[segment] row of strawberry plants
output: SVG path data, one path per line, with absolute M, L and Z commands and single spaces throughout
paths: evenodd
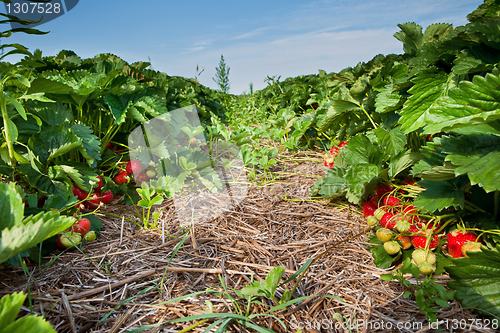
M 500 238 L 498 209 L 500 185 L 498 181 L 500 160 L 498 121 L 500 114 L 500 82 L 498 30 L 500 19 L 496 13 L 499 7 L 495 2 L 486 2 L 468 16 L 470 23 L 454 29 L 448 24 L 433 24 L 424 31 L 414 23 L 402 24 L 396 37 L 404 42 L 406 60 L 398 63 L 390 62 L 369 73 L 361 75 L 358 82 L 338 93 L 336 99 L 324 102 L 329 108 L 323 121 L 342 135 L 347 134 L 348 143 L 337 155 L 326 152 L 325 163 L 335 167 L 327 169 L 326 175 L 315 184 L 312 192 L 330 198 L 344 196 L 353 204 L 362 204 L 369 224 L 375 226 L 376 233 L 371 239 L 375 264 L 382 268 L 394 267 L 401 262 L 406 263 L 404 271 L 415 276 L 447 273 L 454 279 L 447 285 L 456 291 L 455 297 L 462 300 L 464 305 L 477 308 L 483 313 L 496 316 L 500 314 L 498 270 L 500 266 Z M 435 320 L 436 308 L 428 305 L 446 306 L 449 297 L 442 293 L 427 296 L 427 301 L 418 304 L 430 320 Z M 367 127 L 358 132 L 359 126 L 344 122 L 344 116 L 356 111 Z M 353 89 L 365 93 L 363 100 L 354 98 Z M 381 192 L 390 185 L 394 194 L 384 197 Z M 411 265 L 419 269 L 412 272 Z
M 140 126 L 147 126 L 150 119 L 167 115 L 174 109 L 184 108 L 185 112 L 176 117 L 162 117 L 169 134 L 159 133 L 163 141 L 156 149 L 163 159 L 175 154 L 201 163 L 199 153 L 203 147 L 201 122 L 206 126 L 213 118 L 224 118 L 224 109 L 218 95 L 195 80 L 174 77 L 149 69 L 150 63 L 129 64 L 112 54 L 102 54 L 89 59 L 82 59 L 71 51 L 61 51 L 57 56 L 43 57 L 38 49 L 32 54 L 24 47 L 16 46 L 18 52 L 27 56 L 16 64 L 0 62 L 1 86 L 2 131 L 4 135 L 0 140 L 0 174 L 4 183 L 15 182 L 17 195 L 12 193 L 5 196 L 20 196 L 24 206 L 10 207 L 11 201 L 3 201 L 1 232 L 0 262 L 20 263 L 15 255 L 27 256 L 31 253 L 34 260 L 38 259 L 31 241 L 19 242 L 12 248 L 13 240 L 10 234 L 21 220 L 12 218 L 12 211 L 27 216 L 58 210 L 64 228 L 55 228 L 53 224 L 39 225 L 29 232 L 52 237 L 53 229 L 58 233 L 64 230 L 59 243 L 62 248 L 69 248 L 68 238 L 77 241 L 76 233 L 67 225 L 69 221 L 81 221 L 84 214 L 92 221 L 92 231 L 98 231 L 100 224 L 98 219 L 89 214 L 103 204 L 109 204 L 116 194 L 123 193 L 134 202 L 139 201 L 137 195 L 128 195 L 131 189 L 148 180 L 160 187 L 168 183 L 168 177 L 196 177 L 197 167 L 187 173 L 177 160 L 168 172 L 158 173 L 159 159 L 152 161 L 143 154 L 129 156 L 130 134 Z M 143 172 L 127 172 L 125 164 L 133 162 L 143 168 Z M 201 120 L 196 129 L 189 117 Z M 205 173 L 201 176 L 212 180 L 216 175 Z M 43 251 L 51 250 L 48 242 Z M 158 193 L 169 194 L 164 189 Z M 77 243 L 86 236 L 82 234 Z M 94 239 L 92 234 L 87 240 Z

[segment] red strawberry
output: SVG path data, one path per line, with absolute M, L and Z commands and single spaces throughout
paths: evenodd
M 149 177 L 144 173 L 139 173 L 135 178 L 135 180 L 136 184 L 140 186 L 141 185 L 143 181 L 148 181 L 149 179 Z
M 84 204 L 87 208 L 92 209 L 94 209 L 98 207 L 101 201 L 101 199 L 100 194 L 96 193 L 94 193 L 91 197 L 84 202 Z
M 108 149 L 113 150 L 115 149 L 115 145 L 113 143 L 109 142 L 106 146 Z
M 339 148 L 341 148 L 347 145 L 347 142 L 345 141 L 339 144 Z
M 109 204 L 113 198 L 113 194 L 111 190 L 109 190 L 105 192 L 101 195 L 101 201 L 105 204 Z
M 374 212 L 378 207 L 378 206 L 375 202 L 369 201 L 367 201 L 363 203 L 363 213 L 365 217 L 369 216 L 373 216 Z
M 394 214 L 392 213 L 385 213 L 382 217 L 380 221 L 381 225 L 385 228 L 392 230 L 395 226 L 396 225 L 396 221 L 393 218 Z
M 417 211 L 416 207 L 415 207 L 411 205 L 404 205 L 403 207 L 403 211 L 405 214 L 405 215 L 409 217 L 409 218 L 412 223 L 417 223 L 420 221 L 418 217 L 419 216 L 416 216 Z
M 102 188 L 103 184 L 102 179 L 100 175 L 98 175 L 97 178 L 98 178 L 98 182 L 96 183 L 97 185 L 98 186 L 94 187 L 94 191 L 95 191 L 99 192 Z
M 339 151 L 339 148 L 334 146 L 330 149 L 330 153 L 335 156 L 337 156 Z
M 127 162 L 126 170 L 128 174 L 138 174 L 142 171 L 142 167 L 139 161 L 134 160 Z
M 393 189 L 393 187 L 386 184 L 380 183 L 377 188 L 376 190 L 377 196 L 382 197 L 386 194 L 391 192 Z
M 88 194 L 89 193 L 81 189 L 75 184 L 74 183 L 73 189 L 72 191 L 75 196 L 80 200 L 85 200 L 87 198 Z
M 454 258 L 459 258 L 465 256 L 462 252 L 462 247 L 465 243 L 470 242 L 476 242 L 477 236 L 472 233 L 465 231 L 455 230 L 447 235 L 448 249 L 448 253 Z
M 401 200 L 395 197 L 389 196 L 387 197 L 385 197 L 383 201 L 384 203 L 384 205 L 393 207 L 399 205 L 401 202 Z
M 373 202 L 377 203 L 377 205 L 378 205 L 380 198 L 378 195 L 376 195 L 372 197 L 371 196 L 370 201 Z
M 425 248 L 427 240 L 427 237 L 424 235 L 412 235 L 411 238 L 412 243 L 415 248 Z M 437 235 L 434 235 L 430 242 L 429 247 L 429 249 L 433 249 L 437 248 L 439 239 Z
M 114 179 L 115 183 L 119 185 L 123 183 L 128 183 L 129 181 L 129 177 L 127 172 L 122 170 L 118 174 Z
M 91 223 L 88 219 L 84 218 L 81 218 L 77 223 L 73 224 L 74 225 L 70 227 L 70 231 L 73 232 L 78 233 L 83 237 L 90 231 L 91 227 Z
M 330 168 L 331 170 L 334 166 L 334 163 L 333 162 L 329 163 L 326 161 L 324 161 L 324 166 Z

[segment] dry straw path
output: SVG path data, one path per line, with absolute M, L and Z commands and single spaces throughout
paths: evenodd
M 148 325 L 206 312 L 206 299 L 214 304 L 214 312 L 232 312 L 233 308 L 229 301 L 210 293 L 203 293 L 178 302 L 157 304 L 188 294 L 214 288 L 222 291 L 220 277 L 226 286 L 238 290 L 248 284 L 252 276 L 254 280 L 263 280 L 269 271 L 276 266 L 285 266 L 287 278 L 308 260 L 338 242 L 350 238 L 366 229 L 365 218 L 343 202 L 334 203 L 323 199 L 310 200 L 310 190 L 316 178 L 324 173 L 317 163 L 306 161 L 293 164 L 284 159 L 279 168 L 288 168 L 279 180 L 265 186 L 250 186 L 246 198 L 236 206 L 208 222 L 196 224 L 182 244 L 182 238 L 163 238 L 159 230 L 142 230 L 135 225 L 117 218 L 102 217 L 104 225 L 97 242 L 87 244 L 83 250 L 85 255 L 75 250 L 62 254 L 52 265 L 41 272 L 38 266 L 30 266 L 29 284 L 37 315 L 46 315 L 58 332 L 125 332 Z M 399 283 L 382 281 L 379 276 L 386 272 L 374 266 L 366 241 L 367 234 L 340 244 L 314 264 L 300 284 L 294 297 L 327 294 L 338 298 L 313 297 L 274 314 L 287 325 L 286 331 L 274 320 L 264 317 L 255 323 L 277 332 L 297 332 L 298 326 L 304 326 L 304 332 L 349 332 L 333 319 L 338 312 L 346 320 L 358 323 L 357 327 L 351 326 L 352 332 L 430 332 L 428 325 L 413 299 L 403 299 L 404 290 Z M 17 291 L 27 291 L 26 277 L 20 268 L 2 268 L 0 272 L 0 296 Z M 167 200 L 160 216 L 167 234 L 181 236 L 172 201 Z M 457 303 L 452 303 L 450 308 L 441 310 L 437 316 L 442 320 L 468 320 L 476 317 Z M 195 322 L 162 324 L 146 332 L 180 332 Z M 123 215 L 124 205 L 107 208 L 110 213 Z M 211 322 L 207 322 L 191 330 L 202 333 Z M 469 326 L 467 332 L 489 332 L 493 331 Z M 245 328 L 232 326 L 230 330 L 234 332 L 248 332 Z M 253 313 L 264 312 L 269 308 L 259 307 L 253 309 Z M 446 284 L 447 276 L 439 276 L 438 281 Z M 179 250 L 169 263 L 175 248 Z

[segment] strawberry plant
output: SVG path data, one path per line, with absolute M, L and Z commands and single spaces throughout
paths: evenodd
M 74 218 L 62 215 L 57 211 L 41 212 L 35 215 L 31 215 L 24 217 L 24 204 L 21 197 L 16 188 L 14 183 L 6 184 L 0 182 L 0 229 L 1 233 L 0 242 L 0 263 L 4 263 L 10 258 L 24 251 L 30 250 L 34 246 L 47 239 L 67 229 L 75 222 Z

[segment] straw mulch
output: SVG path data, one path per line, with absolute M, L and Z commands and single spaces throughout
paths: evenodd
M 310 200 L 310 188 L 324 172 L 317 163 L 306 161 L 294 164 L 289 160 L 280 164 L 281 170 L 286 165 L 288 174 L 265 186 L 250 186 L 244 199 L 210 220 L 194 224 L 187 238 L 183 241 L 181 226 L 172 199 L 163 202 L 158 229 L 144 230 L 125 220 L 101 216 L 104 226 L 97 241 L 86 245 L 81 253 L 75 250 L 64 253 L 49 267 L 41 271 L 36 264 L 29 267 L 29 285 L 37 314 L 46 316 L 58 332 L 124 332 L 158 323 L 164 323 L 145 330 L 149 332 L 179 332 L 200 321 L 166 323 L 170 320 L 207 312 L 207 299 L 213 304 L 213 312 L 224 313 L 236 311 L 230 301 L 211 293 L 202 293 L 170 304 L 165 301 L 211 288 L 223 292 L 221 279 L 228 289 L 240 290 L 252 280 L 264 280 L 268 272 L 276 266 L 285 266 L 287 279 L 307 261 L 339 242 L 350 238 L 368 228 L 364 218 L 354 207 L 325 200 Z M 277 332 L 297 332 L 299 327 L 304 327 L 304 332 L 349 332 L 346 325 L 334 320 L 336 312 L 349 322 L 352 332 L 430 332 L 429 325 L 418 309 L 413 298 L 403 299 L 404 288 L 397 282 L 384 282 L 379 275 L 387 272 L 374 266 L 367 242 L 367 233 L 357 238 L 341 243 L 313 264 L 297 288 L 294 298 L 309 295 L 329 295 L 337 297 L 313 297 L 274 313 L 288 328 L 283 328 L 277 320 L 265 316 L 254 319 L 254 323 Z M 27 290 L 27 281 L 21 268 L 0 268 L 0 295 Z M 466 321 L 470 332 L 492 332 L 469 325 L 472 318 L 480 318 L 454 301 L 449 308 L 440 310 L 437 317 L 449 323 L 453 320 Z M 263 313 L 275 304 L 261 297 L 262 306 L 255 304 L 251 313 Z M 229 325 L 228 332 L 255 332 L 239 325 Z M 215 319 L 197 325 L 191 332 L 203 332 Z M 112 214 L 125 214 L 117 206 L 106 208 Z M 448 277 L 439 275 L 438 282 L 445 284 Z M 168 234 L 178 238 L 162 237 L 161 228 Z M 278 287 L 277 296 L 285 290 Z

